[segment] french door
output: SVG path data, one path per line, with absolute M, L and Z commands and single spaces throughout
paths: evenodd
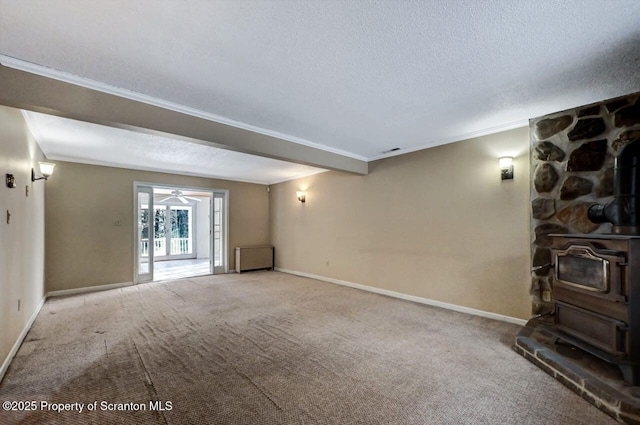
M 136 231 L 135 264 L 135 283 L 146 282 L 153 280 L 154 250 L 154 239 L 155 241 L 153 212 L 154 210 L 153 187 L 147 186 L 136 186 L 134 197 L 136 204 L 136 219 L 137 227 Z
M 173 186 L 134 182 L 134 206 L 135 218 L 134 241 L 134 283 L 153 281 L 154 275 L 154 261 L 209 258 L 209 272 L 215 274 L 228 272 L 228 191 L 199 188 L 180 188 L 204 200 L 200 202 L 194 202 L 187 205 L 180 202 L 169 202 L 165 200 L 154 202 L 154 191 L 172 189 Z M 203 211 L 200 206 L 208 206 Z
M 212 235 L 212 263 L 213 273 L 228 273 L 226 266 L 227 262 L 226 237 L 226 229 L 227 225 L 226 220 L 227 212 L 226 193 L 214 192 L 211 200 L 212 222 L 212 227 L 210 231 Z

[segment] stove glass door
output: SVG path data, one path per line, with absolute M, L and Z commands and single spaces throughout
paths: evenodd
M 609 290 L 609 261 L 596 255 L 589 247 L 573 246 L 568 249 L 558 252 L 556 260 L 556 278 L 563 283 L 586 290 L 604 293 Z

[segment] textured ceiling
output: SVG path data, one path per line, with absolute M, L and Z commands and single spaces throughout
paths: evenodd
M 362 159 L 380 158 L 386 150 L 400 146 L 400 153 L 485 134 L 525 124 L 530 118 L 640 90 L 640 0 L 547 0 L 525 1 L 501 0 L 355 0 L 162 1 L 0 0 L 0 54 L 213 114 L 295 142 L 317 144 Z
M 31 131 L 48 159 L 174 173 L 226 179 L 265 184 L 270 184 L 326 171 L 322 169 L 215 148 L 207 145 L 187 142 L 136 132 L 37 113 L 24 111 L 24 115 Z

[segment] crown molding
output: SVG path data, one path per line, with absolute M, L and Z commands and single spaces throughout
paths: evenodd
M 86 88 L 108 94 L 128 99 L 169 110 L 182 113 L 210 121 L 277 138 L 294 143 L 355 159 L 367 162 L 367 157 L 310 141 L 302 138 L 237 121 L 226 117 L 158 98 L 100 82 L 12 57 L 0 54 L 0 64 L 4 66 Z
M 222 116 L 161 99 L 126 89 L 113 86 L 97 81 L 75 75 L 5 55 L 0 54 L 0 64 L 7 67 L 97 91 L 188 115 L 252 132 L 272 137 L 346 157 L 366 162 L 370 162 L 414 152 L 442 145 L 510 130 L 528 125 L 527 119 L 512 122 L 457 135 L 434 140 L 412 147 L 369 157 L 320 144 L 301 138 L 241 122 Z M 307 174 L 300 176 L 286 179 L 268 184 L 274 184 L 308 176 Z M 308 175 L 318 174 L 314 172 Z

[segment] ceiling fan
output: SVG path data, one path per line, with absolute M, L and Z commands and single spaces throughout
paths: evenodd
M 201 202 L 203 200 L 202 199 L 189 196 L 183 195 L 182 191 L 178 190 L 171 191 L 171 195 L 165 198 L 158 201 L 159 202 L 164 202 L 173 199 L 177 199 L 181 201 L 181 202 L 185 204 L 189 203 L 188 199 L 189 200 L 192 200 L 197 202 Z

